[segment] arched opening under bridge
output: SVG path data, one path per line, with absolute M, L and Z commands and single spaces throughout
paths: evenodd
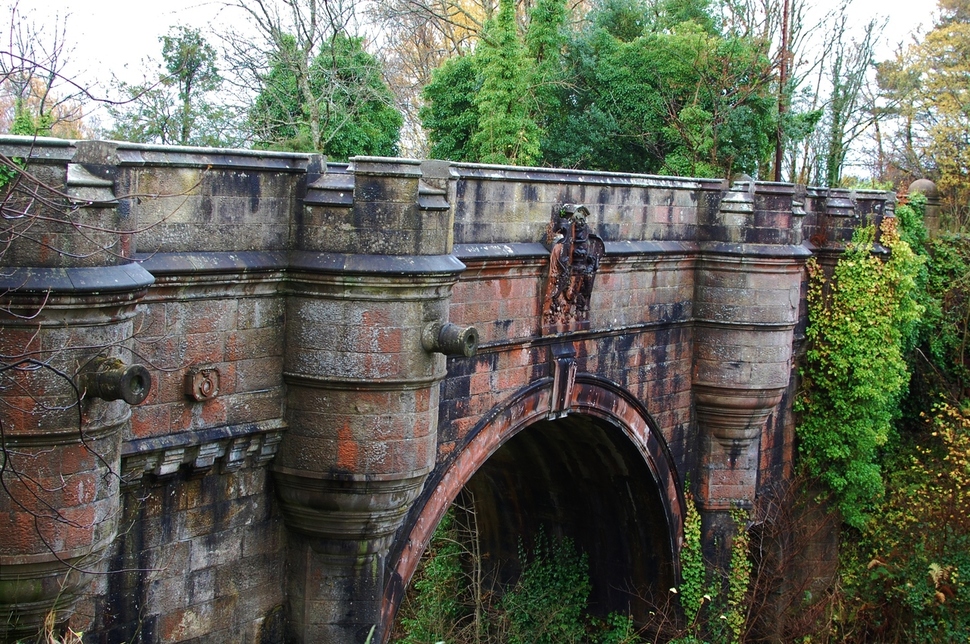
M 453 501 L 458 521 L 469 522 L 461 515 L 473 513 L 479 551 L 489 583 L 511 584 L 521 572 L 520 543 L 528 553 L 541 532 L 552 538 L 569 538 L 588 558 L 591 586 L 589 613 L 603 618 L 613 611 L 632 615 L 636 622 L 645 622 L 649 610 L 668 600 L 669 589 L 675 584 L 681 530 L 682 492 L 667 449 L 642 407 L 633 397 L 610 386 L 606 392 L 600 383 L 583 381 L 578 379 L 572 413 L 553 420 L 527 410 L 543 408 L 528 399 L 543 398 L 549 391 L 532 391 L 481 427 L 424 499 L 412 526 L 408 544 L 397 564 L 398 594 L 385 594 L 385 618 L 393 615 L 403 597 L 401 592 L 418 566 L 412 555 L 423 552 L 436 526 Z

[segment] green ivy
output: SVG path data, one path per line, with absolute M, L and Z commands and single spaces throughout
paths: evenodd
M 885 260 L 874 253 L 875 227 L 859 228 L 829 278 L 818 263 L 810 259 L 808 350 L 802 374 L 804 385 L 794 405 L 801 415 L 797 430 L 802 465 L 829 488 L 847 524 L 861 528 L 873 501 L 881 497 L 883 486 L 879 464 L 880 449 L 888 442 L 910 377 L 903 351 L 907 339 L 914 335 L 923 310 L 917 295 L 917 280 L 924 260 L 901 238 L 894 218 L 884 218 L 879 243 L 890 251 Z
M 681 568 L 681 584 L 678 592 L 682 609 L 688 625 L 696 624 L 701 608 L 705 599 L 707 570 L 704 563 L 701 545 L 701 518 L 691 494 L 687 494 L 687 509 L 684 526 L 684 544 L 681 550 L 680 558 Z
M 747 604 L 753 569 L 749 556 L 750 538 L 747 528 L 749 517 L 748 513 L 740 508 L 731 512 L 736 529 L 731 549 L 730 568 L 728 572 L 726 605 L 723 614 L 728 633 L 727 640 L 732 644 L 741 644 L 745 632 L 748 614 Z
M 731 555 L 728 569 L 723 571 L 708 570 L 703 558 L 701 543 L 701 518 L 689 494 L 684 529 L 684 542 L 681 552 L 681 583 L 676 592 L 687 624 L 670 640 L 670 644 L 740 644 L 744 639 L 748 624 L 748 609 L 754 568 L 749 557 L 750 541 L 747 525 L 750 517 L 745 510 L 735 509 L 730 513 L 736 529 L 731 537 Z
M 518 557 L 524 565 L 520 578 L 515 585 L 502 599 L 501 608 L 505 611 L 508 622 L 508 644 L 567 644 L 585 641 L 585 616 L 590 587 L 587 555 L 579 553 L 570 539 L 551 540 L 540 531 L 533 551 L 527 554 L 520 544 Z
M 448 639 L 463 612 L 461 600 L 464 574 L 461 561 L 463 549 L 457 537 L 453 512 L 448 512 L 437 527 L 426 555 L 414 582 L 413 604 L 404 607 L 401 619 L 402 630 L 407 634 L 398 640 L 399 644 L 434 644 Z
M 473 514 L 465 524 L 456 520 L 456 513 L 450 510 L 438 526 L 403 604 L 394 635 L 397 644 L 484 644 L 492 641 L 513 644 L 637 644 L 642 641 L 630 615 L 611 613 L 604 622 L 588 615 L 588 599 L 591 589 L 587 556 L 578 551 L 571 539 L 551 539 L 540 529 L 533 550 L 527 551 L 520 543 L 518 555 L 522 571 L 513 585 L 504 587 L 490 574 L 482 574 L 482 561 Z

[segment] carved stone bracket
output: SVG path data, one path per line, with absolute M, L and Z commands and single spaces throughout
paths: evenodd
M 583 205 L 567 204 L 554 213 L 550 227 L 549 242 L 551 246 L 549 272 L 543 305 L 543 329 L 545 333 L 558 333 L 589 328 L 590 301 L 595 277 L 606 249 L 603 240 L 591 232 L 588 222 L 589 210 Z
M 553 379 L 553 389 L 549 419 L 555 419 L 565 417 L 569 413 L 572 401 L 572 391 L 575 383 L 577 368 L 574 349 L 570 346 L 553 346 L 551 352 Z
M 280 421 L 235 427 L 222 427 L 155 439 L 143 439 L 126 443 L 123 449 L 122 466 L 122 480 L 125 485 L 137 484 L 147 473 L 161 478 L 172 475 L 184 466 L 203 474 L 218 465 L 222 472 L 235 471 L 245 466 L 259 467 L 267 464 L 274 458 L 283 435 L 284 427 Z

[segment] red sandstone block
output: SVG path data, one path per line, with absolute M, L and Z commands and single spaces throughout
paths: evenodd
M 156 303 L 137 306 L 137 314 L 133 321 L 132 333 L 134 338 L 138 341 L 145 342 L 151 339 L 162 337 L 167 333 L 164 304 Z
M 171 424 L 171 404 L 143 405 L 132 408 L 131 429 L 129 438 L 144 438 L 169 432 Z
M 97 497 L 97 491 L 101 486 L 100 479 L 102 478 L 100 472 L 84 472 L 64 477 L 62 487 L 60 491 L 59 507 L 80 505 L 93 503 Z
M 185 333 L 208 333 L 236 329 L 236 313 L 237 305 L 235 299 L 207 299 L 190 303 L 181 304 L 182 311 L 181 320 Z
M 274 520 L 254 524 L 244 531 L 241 554 L 245 558 L 251 558 L 265 555 L 274 559 L 282 554 L 284 547 L 284 537 L 282 521 Z
M 225 597 L 211 602 L 207 602 L 165 614 L 159 615 L 159 635 L 161 643 L 180 642 L 203 636 L 220 628 L 227 628 L 232 615 L 232 608 L 235 602 L 235 597 Z
M 56 519 L 50 519 L 46 521 L 47 525 L 39 528 L 47 543 L 57 550 L 69 551 L 91 545 L 97 514 L 97 504 L 85 504 L 85 505 L 58 509 L 58 515 Z
M 437 454 L 436 463 L 442 463 L 446 457 L 454 451 L 456 446 L 453 441 L 449 441 L 445 442 L 441 442 L 437 444 Z
M 395 320 L 393 313 L 388 307 L 377 307 L 363 311 L 362 316 L 361 325 L 365 327 L 380 327 L 391 326 L 399 324 L 400 320 Z
M 228 374 L 234 372 L 233 386 L 232 391 L 241 393 L 278 387 L 282 386 L 283 361 L 281 357 L 272 357 L 250 360 L 242 360 L 228 365 L 225 381 L 230 381 Z
M 169 403 L 180 403 L 186 401 L 184 390 L 184 375 L 185 371 L 180 369 L 170 371 L 166 370 L 152 370 L 153 383 L 149 395 L 144 404 Z
M 355 329 L 348 339 L 350 343 L 345 349 L 362 353 L 373 353 L 385 355 L 392 355 L 399 354 L 403 351 L 406 330 L 396 326 L 386 326 L 384 327 L 360 327 Z
M 465 321 L 469 324 L 477 324 L 489 320 L 495 319 L 494 310 L 497 307 L 494 299 L 490 299 L 485 301 L 480 301 L 470 302 L 465 305 Z
M 497 390 L 511 393 L 516 390 L 527 386 L 531 381 L 531 368 L 521 367 L 517 367 L 500 371 L 496 374 L 495 387 Z
M 493 386 L 492 381 L 492 372 L 485 372 L 483 373 L 475 373 L 470 376 L 469 390 L 469 394 L 473 396 L 490 392 Z
M 204 365 L 223 362 L 225 353 L 225 334 L 221 332 L 214 332 L 210 333 L 191 333 L 185 336 L 185 352 L 183 358 L 183 365 Z
M 69 444 L 63 445 L 56 449 L 41 451 L 30 459 L 31 476 L 47 476 L 51 475 L 57 477 L 62 474 L 71 474 L 76 472 L 93 471 L 102 471 L 104 467 L 100 460 L 97 450 L 99 446 L 98 441 L 87 440 L 83 443 L 78 440 Z
M 155 577 L 148 586 L 147 606 L 163 612 L 179 610 L 188 606 L 186 577 L 181 574 L 174 576 L 167 575 L 159 577 L 156 572 Z
M 282 357 L 283 349 L 282 327 L 265 327 L 253 329 L 231 331 L 225 337 L 225 361 L 232 361 L 266 357 Z
M 474 428 L 478 421 L 478 416 L 464 416 L 466 417 L 459 418 L 454 421 L 455 434 L 460 438 L 464 437 L 466 435 Z
M 271 297 L 239 299 L 237 303 L 237 328 L 241 330 L 264 327 L 277 328 L 283 328 L 283 312 L 284 306 L 281 298 Z
M 5 327 L 2 334 L 0 334 L 0 353 L 9 357 L 23 356 L 41 350 L 41 337 L 39 328 L 15 328 L 11 325 Z
M 253 422 L 276 419 L 283 416 L 283 392 L 281 387 L 264 391 L 246 392 L 234 394 L 226 397 L 224 401 L 227 410 L 225 422 L 232 424 L 246 422 Z
M 380 441 L 407 440 L 429 435 L 427 417 L 410 414 L 402 414 L 400 415 L 390 415 L 374 418 L 365 430 L 370 436 L 369 440 Z

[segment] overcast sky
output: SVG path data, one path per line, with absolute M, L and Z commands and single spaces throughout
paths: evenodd
M 225 22 L 238 15 L 238 9 L 227 9 L 222 0 L 76 0 L 18 0 L 21 15 L 37 24 L 50 24 L 56 16 L 67 21 L 67 39 L 74 47 L 71 67 L 64 71 L 86 84 L 106 87 L 114 75 L 132 83 L 141 81 L 144 70 L 142 62 L 146 57 L 160 58 L 161 45 L 157 39 L 175 25 L 217 30 Z M 884 59 L 922 23 L 925 29 L 930 24 L 935 3 L 909 0 L 853 0 L 850 7 L 851 24 L 861 27 L 873 16 L 887 16 L 888 23 L 879 52 Z M 807 0 L 819 15 L 839 4 L 839 0 Z M 14 0 L 0 0 L 0 6 L 9 7 Z M 10 17 L 8 12 L 3 28 L 5 34 Z M 923 9 L 916 11 L 917 17 L 913 18 L 914 8 L 923 5 Z

